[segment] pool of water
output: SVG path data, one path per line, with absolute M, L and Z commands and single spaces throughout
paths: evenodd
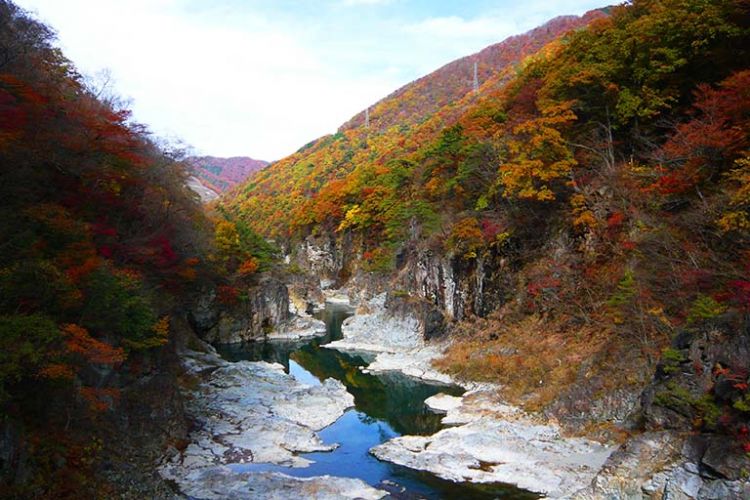
M 329 475 L 359 478 L 371 485 L 389 491 L 394 498 L 413 499 L 419 498 L 434 499 L 450 498 L 471 499 L 490 499 L 494 498 L 527 499 L 538 496 L 512 486 L 500 484 L 482 485 L 447 481 L 428 473 L 414 470 L 379 460 L 369 453 L 369 449 L 390 439 L 405 434 L 430 435 L 441 429 L 441 416 L 428 410 L 424 404 L 424 399 L 441 392 L 459 396 L 464 391 L 456 386 L 433 384 L 407 377 L 399 373 L 365 374 L 359 369 L 372 361 L 372 355 L 344 353 L 322 347 L 326 343 L 341 338 L 341 323 L 351 312 L 342 306 L 328 307 L 321 317 L 327 324 L 327 336 L 305 341 L 270 341 L 218 347 L 219 354 L 231 361 L 244 360 L 278 362 L 299 381 L 308 384 L 318 384 L 330 377 L 340 380 L 355 398 L 355 407 L 347 411 L 334 423 L 319 433 L 324 442 L 340 444 L 334 451 L 300 454 L 314 463 L 304 468 L 291 468 L 269 464 L 238 464 L 229 466 L 238 471 L 276 471 L 298 477 Z

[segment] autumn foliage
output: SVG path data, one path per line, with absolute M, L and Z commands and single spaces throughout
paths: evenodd
M 750 294 L 747 263 L 750 228 L 750 18 L 747 2 L 735 0 L 636 0 L 550 29 L 505 42 L 503 62 L 491 55 L 497 47 L 453 63 L 401 89 L 371 107 L 369 128 L 360 113 L 333 135 L 319 138 L 259 173 L 226 203 L 227 214 L 292 250 L 304 238 L 321 236 L 352 244 L 362 258 L 351 267 L 400 279 L 410 270 L 407 259 L 416 252 L 447 257 L 454 269 L 501 283 L 490 298 L 502 304 L 481 327 L 483 333 L 454 324 L 463 334 L 449 358 L 455 371 L 516 385 L 522 401 L 551 403 L 552 393 L 534 400 L 525 394 L 543 381 L 559 392 L 577 381 L 600 380 L 594 392 L 633 382 L 619 375 L 638 366 L 647 374 L 676 330 L 720 317 L 732 318 L 734 329 L 745 328 Z M 483 81 L 478 93 L 467 84 L 475 59 Z M 472 321 L 489 312 L 470 303 L 460 314 Z M 531 340 L 519 338 L 530 323 L 536 325 Z M 571 354 L 569 346 L 585 349 L 586 356 Z M 507 357 L 493 349 L 518 353 Z
M 150 367 L 158 348 L 169 342 L 175 304 L 183 302 L 190 292 L 215 272 L 207 266 L 212 224 L 207 220 L 195 195 L 184 186 L 187 173 L 177 152 L 160 147 L 144 126 L 133 121 L 129 110 L 78 74 L 54 44 L 53 33 L 10 2 L 0 1 L 0 230 L 3 249 L 0 253 L 0 410 L 6 422 L 39 446 L 25 450 L 40 474 L 61 455 L 74 456 L 81 447 L 78 432 L 91 419 L 118 408 L 121 384 L 128 384 L 132 366 Z M 82 470 L 74 469 L 81 461 L 62 461 L 55 468 L 68 478 L 59 484 L 98 496 L 84 487 Z M 37 491 L 2 491 L 13 497 L 44 496 Z M 34 455 L 48 446 L 56 451 Z

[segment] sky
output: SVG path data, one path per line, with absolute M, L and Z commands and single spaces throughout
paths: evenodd
M 247 156 L 272 161 L 286 156 L 317 137 L 331 133 L 352 116 L 407 83 L 461 57 L 535 27 L 558 15 L 579 14 L 606 4 L 601 0 L 158 0 L 14 0 L 57 31 L 60 47 L 81 73 L 97 81 L 107 72 L 112 90 L 129 101 L 136 120 L 148 126 L 159 137 L 189 145 L 195 154 L 219 156 Z

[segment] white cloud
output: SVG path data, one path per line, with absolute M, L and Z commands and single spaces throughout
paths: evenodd
M 202 153 L 217 155 L 249 155 L 268 160 L 278 159 L 318 136 L 335 131 L 336 127 L 398 84 L 387 75 L 338 77 L 332 67 L 311 47 L 303 45 L 293 33 L 259 16 L 247 15 L 229 25 L 220 19 L 186 15 L 175 0 L 121 2 L 117 0 L 85 1 L 25 0 L 22 5 L 37 10 L 41 18 L 57 29 L 65 53 L 85 74 L 95 74 L 103 68 L 111 68 L 117 90 L 132 99 L 135 118 L 149 125 L 159 135 L 180 138 Z M 76 16 L 77 12 L 88 12 L 85 21 Z

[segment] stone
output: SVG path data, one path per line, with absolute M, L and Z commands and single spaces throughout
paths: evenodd
M 701 460 L 702 464 L 719 474 L 724 478 L 731 480 L 745 479 L 750 470 L 750 459 L 736 444 L 729 436 L 713 436 L 709 441 L 704 455 Z
M 445 412 L 443 424 L 456 425 L 429 436 L 400 436 L 370 450 L 378 458 L 416 469 L 428 471 L 451 481 L 503 482 L 553 497 L 569 495 L 586 486 L 598 471 L 612 450 L 595 442 L 578 438 L 564 438 L 556 426 L 538 422 L 515 407 L 499 402 L 496 386 L 486 384 L 476 386 L 461 397 L 439 394 L 426 400 L 427 406 Z
M 268 334 L 266 338 L 270 340 L 293 340 L 314 337 L 324 336 L 327 331 L 326 326 L 324 322 L 315 318 L 308 316 L 295 316 L 290 320 L 277 327 L 274 331 Z

